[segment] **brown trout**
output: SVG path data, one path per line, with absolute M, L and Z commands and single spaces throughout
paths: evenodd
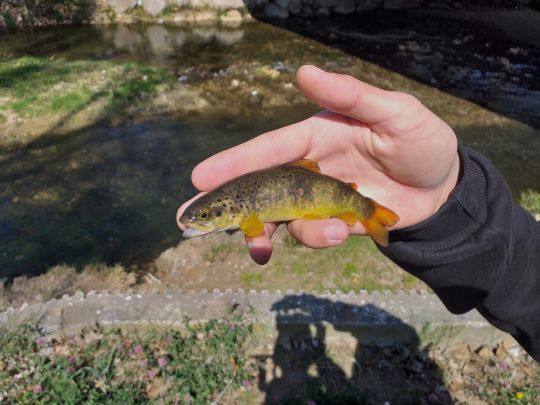
M 317 163 L 311 160 L 305 159 L 285 165 L 253 172 L 241 176 L 204 195 L 189 205 L 178 221 L 189 228 L 182 233 L 184 237 L 198 236 L 221 230 L 240 228 L 246 236 L 252 237 L 262 234 L 265 222 L 280 222 L 298 219 L 318 219 L 334 217 L 342 220 L 349 225 L 354 225 L 358 220 L 374 240 L 385 247 L 388 243 L 388 232 L 385 226 L 393 226 L 399 219 L 398 215 L 356 191 L 356 184 L 344 182 L 321 173 Z

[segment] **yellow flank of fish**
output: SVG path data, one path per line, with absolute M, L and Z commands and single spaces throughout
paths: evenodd
M 246 174 L 225 184 L 195 201 L 187 208 L 179 221 L 190 228 L 183 234 L 187 237 L 206 234 L 214 231 L 239 227 L 245 235 L 252 237 L 263 233 L 265 222 L 278 222 L 296 219 L 317 219 L 334 217 L 342 220 L 351 226 L 360 221 L 375 241 L 384 246 L 388 245 L 388 233 L 386 226 L 393 226 L 399 219 L 395 213 L 357 192 L 355 183 L 346 183 L 320 173 L 317 163 L 311 160 L 304 159 L 287 165 L 258 171 Z

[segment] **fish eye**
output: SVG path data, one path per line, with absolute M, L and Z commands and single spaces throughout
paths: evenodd
M 199 216 L 199 219 L 204 220 L 208 218 L 209 214 L 209 210 L 205 208 L 203 209 L 202 209 L 198 216 Z

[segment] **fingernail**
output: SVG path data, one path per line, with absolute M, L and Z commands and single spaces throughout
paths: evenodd
M 342 227 L 335 225 L 331 225 L 329 226 L 328 226 L 323 229 L 323 233 L 328 243 L 334 244 L 338 244 L 343 242 L 346 238 L 347 236 L 344 231 Z

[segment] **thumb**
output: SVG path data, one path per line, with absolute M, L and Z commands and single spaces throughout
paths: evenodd
M 331 111 L 349 116 L 369 125 L 374 125 L 391 118 L 400 112 L 403 106 L 403 93 L 388 91 L 375 87 L 347 75 L 326 72 L 314 66 L 304 65 L 297 71 L 297 83 L 304 94 L 314 102 Z

